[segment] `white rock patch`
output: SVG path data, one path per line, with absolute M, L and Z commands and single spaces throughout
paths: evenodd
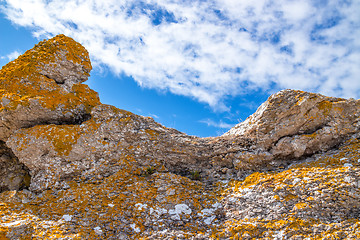
M 139 203 L 135 204 L 135 208 L 136 206 L 138 211 L 139 209 L 139 211 L 147 208 L 147 204 L 144 204 Z
M 177 204 L 179 205 L 175 205 L 175 209 L 173 210 L 169 210 L 169 214 L 172 215 L 171 218 L 171 219 L 176 220 L 180 220 L 180 214 L 191 214 L 192 210 L 185 204 Z
M 346 163 L 342 166 L 347 167 L 352 167 L 354 166 L 350 163 Z
M 71 221 L 72 217 L 72 215 L 63 215 L 63 217 L 61 217 L 65 220 L 63 221 Z
M 140 231 L 140 228 L 135 226 L 137 225 L 135 224 L 130 224 L 130 227 L 137 233 L 141 232 Z
M 101 235 L 103 232 L 100 227 L 95 227 L 94 230 L 96 234 Z
M 212 223 L 212 221 L 217 217 L 214 216 L 213 216 L 206 218 L 204 221 L 204 223 L 208 225 Z

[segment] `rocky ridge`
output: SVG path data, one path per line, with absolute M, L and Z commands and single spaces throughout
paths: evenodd
M 222 136 L 205 138 L 190 136 L 157 123 L 152 118 L 144 117 L 100 103 L 98 95 L 83 83 L 89 75 L 91 64 L 86 49 L 72 39 L 61 35 L 40 43 L 17 59 L 4 66 L 0 73 L 0 239 L 252 239 L 256 238 L 273 239 L 353 239 L 360 238 L 360 100 L 335 98 L 300 91 L 284 90 L 271 96 L 254 114 Z

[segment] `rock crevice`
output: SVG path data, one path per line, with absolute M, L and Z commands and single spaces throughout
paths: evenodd
M 27 189 L 30 187 L 31 178 L 30 174 L 30 170 L 24 164 L 20 163 L 18 159 L 12 151 L 11 149 L 6 146 L 5 142 L 0 141 L 0 174 L 1 178 L 0 179 L 0 192 L 7 191 Z

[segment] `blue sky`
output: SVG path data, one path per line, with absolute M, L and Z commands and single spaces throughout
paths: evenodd
M 150 116 L 167 127 L 172 127 L 189 134 L 200 136 L 214 136 L 222 134 L 254 112 L 261 103 L 272 93 L 288 88 L 317 92 L 331 96 L 360 98 L 360 13 L 360 0 L 305 0 L 301 1 L 287 0 L 191 0 L 146 0 L 142 1 L 136 0 L 0 0 L 0 66 L 29 49 L 40 40 L 62 33 L 74 38 L 89 50 L 94 68 L 87 83 L 99 93 L 102 101 L 144 116 Z

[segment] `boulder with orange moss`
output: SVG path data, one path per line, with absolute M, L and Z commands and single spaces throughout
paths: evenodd
M 21 164 L 11 150 L 6 146 L 5 142 L 17 129 L 27 128 L 38 125 L 51 124 L 79 124 L 83 121 L 89 118 L 90 114 L 92 108 L 100 103 L 97 93 L 88 88 L 88 86 L 81 83 L 87 79 L 91 69 L 91 65 L 88 54 L 85 48 L 70 38 L 63 35 L 59 35 L 49 40 L 40 42 L 33 49 L 29 50 L 15 60 L 2 67 L 0 71 L 0 153 L 0 166 L 4 167 L 0 170 L 0 189 L 20 189 L 24 186 L 29 185 L 28 176 L 28 169 L 25 165 Z
M 57 124 L 70 123 L 75 124 L 83 121 L 88 118 L 92 108 L 100 103 L 97 93 L 88 88 L 89 87 L 81 83 L 86 80 L 91 69 L 91 65 L 87 50 L 72 39 L 63 35 L 59 35 L 49 40 L 43 41 L 36 45 L 33 49 L 29 50 L 15 60 L 2 67 L 0 71 L 0 140 L 4 141 L 11 135 L 14 130 L 42 124 Z
M 360 139 L 353 137 L 333 149 L 323 153 L 319 153 L 277 171 L 259 171 L 248 176 L 243 180 L 234 180 L 226 189 L 226 194 L 221 202 L 226 216 L 220 231 L 215 234 L 214 239 L 360 239 Z

